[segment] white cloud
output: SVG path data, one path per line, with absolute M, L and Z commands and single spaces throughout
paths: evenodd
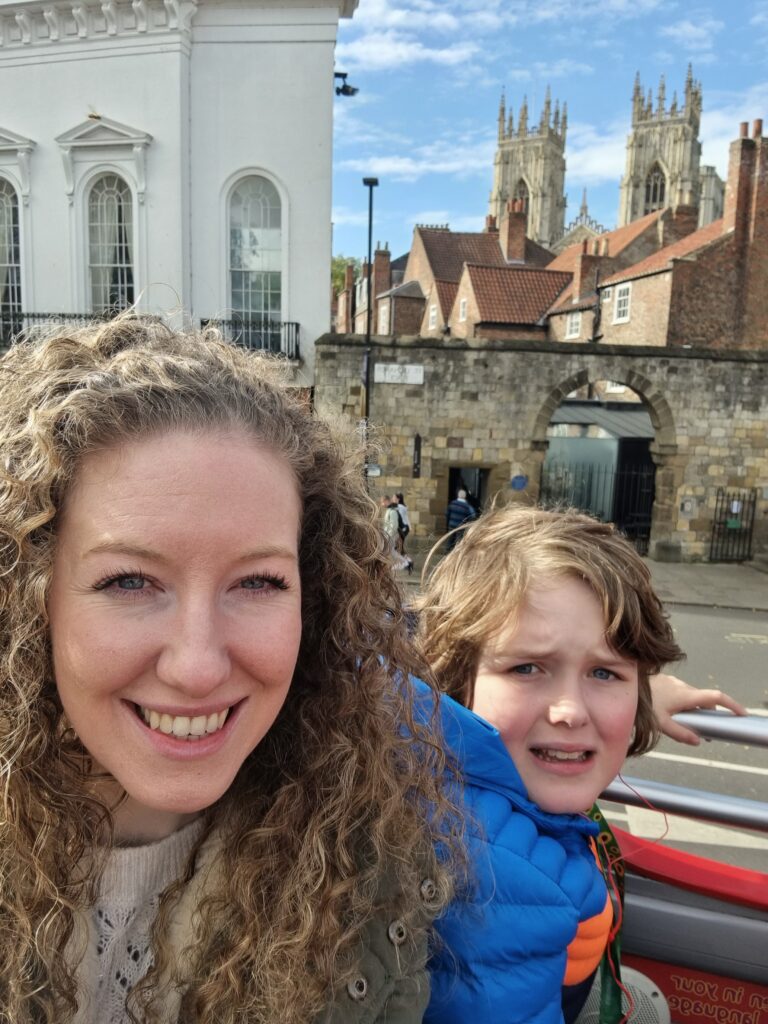
M 627 134 L 627 124 L 623 121 L 603 128 L 580 122 L 573 122 L 569 127 L 569 135 L 566 152 L 567 168 L 567 180 L 570 188 L 580 188 L 591 185 L 601 185 L 618 182 L 624 172 Z
M 332 222 L 334 227 L 345 226 L 362 226 L 367 225 L 368 216 L 366 208 L 359 210 L 353 210 L 346 207 L 334 207 L 332 211 Z M 361 195 L 364 193 L 361 185 Z
M 511 69 L 507 74 L 508 81 L 529 81 L 536 79 L 548 81 L 564 77 L 571 77 L 577 75 L 590 75 L 594 73 L 594 68 L 590 65 L 567 58 L 563 58 L 550 63 L 537 61 Z
M 702 115 L 700 136 L 702 144 L 702 164 L 715 166 L 721 177 L 726 178 L 728 163 L 728 152 L 730 143 L 738 137 L 740 122 L 749 122 L 751 134 L 752 120 L 763 116 L 768 107 L 768 82 L 761 82 L 754 85 L 744 93 L 728 95 L 722 94 L 714 94 L 709 97 L 709 102 Z
M 689 52 L 699 55 L 712 50 L 716 36 L 724 27 L 724 22 L 711 18 L 694 21 L 686 18 L 674 23 L 660 28 L 659 33 L 662 37 L 671 39 L 678 46 Z M 697 56 L 697 61 L 701 64 L 701 56 Z
M 336 49 L 336 62 L 346 70 L 363 69 L 367 71 L 376 71 L 400 67 L 411 64 L 428 62 L 446 66 L 454 66 L 466 63 L 473 59 L 478 51 L 478 46 L 470 41 L 443 47 L 432 47 L 415 38 L 394 30 L 381 33 L 377 32 L 364 35 L 350 42 L 340 42 Z

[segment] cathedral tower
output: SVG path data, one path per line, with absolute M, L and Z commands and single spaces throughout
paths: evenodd
M 655 105 L 651 89 L 644 97 L 638 72 L 635 81 L 632 103 L 632 130 L 627 141 L 626 171 L 621 183 L 618 225 L 623 226 L 658 209 L 683 205 L 699 207 L 701 195 L 699 126 L 702 106 L 701 84 L 693 79 L 692 69 L 689 64 L 685 85 L 683 103 L 679 106 L 676 92 L 667 110 L 665 80 L 661 77 Z
M 489 211 L 499 224 L 508 199 L 521 199 L 528 216 L 527 235 L 542 246 L 551 247 L 563 236 L 565 204 L 565 166 L 564 151 L 567 127 L 567 107 L 556 102 L 553 112 L 550 91 L 548 87 L 538 125 L 529 126 L 527 99 L 522 102 L 516 128 L 512 112 L 507 116 L 504 94 L 500 102 L 498 126 L 498 146 L 494 164 L 494 175 Z

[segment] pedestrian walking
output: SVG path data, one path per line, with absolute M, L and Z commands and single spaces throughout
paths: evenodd
M 392 495 L 392 500 L 396 505 L 399 518 L 397 551 L 405 557 L 405 542 L 406 538 L 410 532 L 410 521 L 407 508 L 404 502 L 404 497 L 402 492 L 398 492 Z
M 446 527 L 448 534 L 447 544 L 448 550 L 452 550 L 463 535 L 463 531 L 459 528 L 477 518 L 477 512 L 467 499 L 467 491 L 459 488 L 456 498 L 449 503 L 446 510 Z

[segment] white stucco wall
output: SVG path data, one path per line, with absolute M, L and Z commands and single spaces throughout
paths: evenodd
M 134 199 L 134 279 L 141 309 L 162 313 L 179 308 L 197 319 L 229 314 L 227 197 L 239 177 L 260 172 L 275 183 L 283 203 L 282 318 L 300 323 L 301 379 L 308 384 L 313 378 L 313 340 L 329 329 L 333 56 L 339 14 L 352 15 L 356 0 L 202 0 L 198 3 L 178 0 L 110 0 L 100 5 L 0 1 L 0 170 L 20 191 L 26 175 L 26 195 L 21 205 L 23 309 L 27 312 L 87 312 L 88 306 L 85 193 L 100 169 L 118 171 L 129 183 Z M 61 155 L 77 125 L 83 128 L 70 150 L 69 173 Z M 92 131 L 101 137 L 98 144 L 82 145 L 82 136 Z M 22 156 L 18 138 L 31 140 L 35 147 Z

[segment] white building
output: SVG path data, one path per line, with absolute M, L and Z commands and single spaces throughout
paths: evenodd
M 312 382 L 314 340 L 329 329 L 333 60 L 339 17 L 352 17 L 357 0 L 0 0 L 0 339 L 18 325 L 22 314 L 78 314 L 107 311 L 136 302 L 140 310 L 165 313 L 178 309 L 191 315 L 193 323 L 209 318 L 245 322 L 245 341 L 300 356 L 297 379 Z

